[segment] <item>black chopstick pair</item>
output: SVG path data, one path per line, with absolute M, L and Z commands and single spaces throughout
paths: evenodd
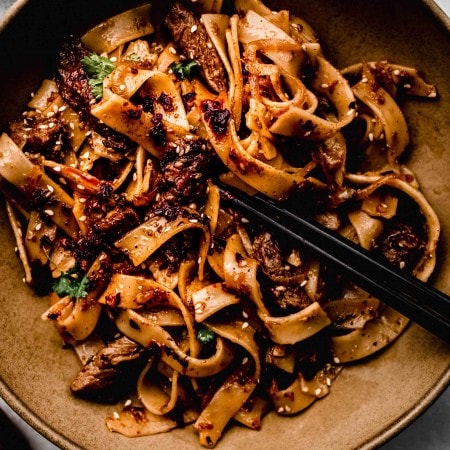
M 338 234 L 315 222 L 301 217 L 267 199 L 258 196 L 251 196 L 222 184 L 218 183 L 221 193 L 227 201 L 250 218 L 257 218 L 270 229 L 281 233 L 295 244 L 299 244 L 313 252 L 319 258 L 331 264 L 357 285 L 432 333 L 450 343 L 450 297 L 429 285 L 377 258 L 371 253 Z

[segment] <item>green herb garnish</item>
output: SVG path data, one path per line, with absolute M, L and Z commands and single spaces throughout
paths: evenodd
M 141 60 L 140 56 L 135 53 L 132 53 L 126 57 L 126 60 L 135 61 L 141 61 Z
M 87 290 L 89 282 L 89 278 L 85 275 L 80 279 L 76 277 L 76 273 L 78 270 L 78 266 L 76 263 L 68 272 L 62 271 L 60 276 L 53 284 L 53 291 L 61 297 L 68 296 L 73 300 L 85 297 L 89 294 Z
M 183 61 L 179 63 L 173 62 L 170 66 L 170 68 L 177 77 L 182 80 L 190 80 L 193 78 L 195 70 L 199 65 L 198 61 L 193 60 L 191 61 Z
M 216 336 L 214 332 L 207 328 L 203 327 L 199 329 L 197 333 L 197 337 L 200 342 L 204 344 L 208 344 L 212 342 L 215 338 Z
M 89 55 L 84 57 L 81 61 L 82 66 L 85 71 L 88 75 L 89 79 L 88 83 L 96 100 L 100 100 L 103 96 L 103 81 L 113 70 L 115 66 L 113 62 L 109 58 L 97 55 L 96 53 L 92 53 Z

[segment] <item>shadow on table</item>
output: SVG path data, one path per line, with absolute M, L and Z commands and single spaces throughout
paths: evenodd
M 0 450 L 30 450 L 31 448 L 30 444 L 19 429 L 15 425 L 9 418 L 1 408 L 0 411 Z

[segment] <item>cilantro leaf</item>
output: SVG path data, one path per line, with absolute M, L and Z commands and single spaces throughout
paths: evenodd
M 100 56 L 93 52 L 89 55 L 84 57 L 81 61 L 83 69 L 87 74 L 89 78 L 89 84 L 92 90 L 94 97 L 98 100 L 102 99 L 103 93 L 103 81 L 113 70 L 115 66 L 113 62 L 107 57 Z
M 141 61 L 141 60 L 140 56 L 135 53 L 133 53 L 129 54 L 126 58 L 127 60 L 134 61 Z
M 53 283 L 53 291 L 58 295 L 62 297 L 69 296 L 72 300 L 76 300 L 78 298 L 82 298 L 88 296 L 88 290 L 89 279 L 86 274 L 80 279 L 76 278 L 72 276 L 73 271 L 72 269 L 68 272 L 62 272 L 60 277 Z
M 210 342 L 214 341 L 216 336 L 214 332 L 207 328 L 203 327 L 198 330 L 197 335 L 198 340 L 202 343 L 205 344 L 212 343 Z
M 173 62 L 170 66 L 170 68 L 177 77 L 182 80 L 190 80 L 193 78 L 195 70 L 200 64 L 195 60 L 190 61 L 183 61 L 179 63 Z

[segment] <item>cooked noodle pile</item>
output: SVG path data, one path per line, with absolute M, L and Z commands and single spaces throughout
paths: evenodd
M 365 62 L 338 71 L 327 59 L 311 26 L 286 11 L 273 12 L 258 1 L 235 0 L 235 15 L 220 14 L 221 1 L 176 3 L 169 8 L 163 24 L 152 24 L 151 5 L 142 5 L 112 18 L 62 46 L 56 78 L 45 80 L 20 118 L 0 138 L 0 183 L 25 273 L 25 281 L 41 294 L 50 294 L 51 305 L 42 318 L 54 323 L 66 344 L 74 348 L 84 366 L 70 386 L 75 395 L 122 405 L 106 422 L 109 429 L 127 436 L 150 435 L 193 423 L 201 445 L 213 448 L 229 423 L 234 421 L 257 430 L 269 409 L 281 415 L 294 415 L 326 395 L 345 363 L 367 357 L 393 341 L 407 325 L 407 319 L 309 255 L 231 208 L 216 186 L 217 180 L 251 194 L 259 193 L 284 202 L 424 281 L 434 270 L 439 221 L 419 189 L 417 179 L 400 158 L 409 144 L 408 128 L 398 103 L 408 96 L 437 97 L 435 87 L 425 82 L 415 69 L 385 61 Z

